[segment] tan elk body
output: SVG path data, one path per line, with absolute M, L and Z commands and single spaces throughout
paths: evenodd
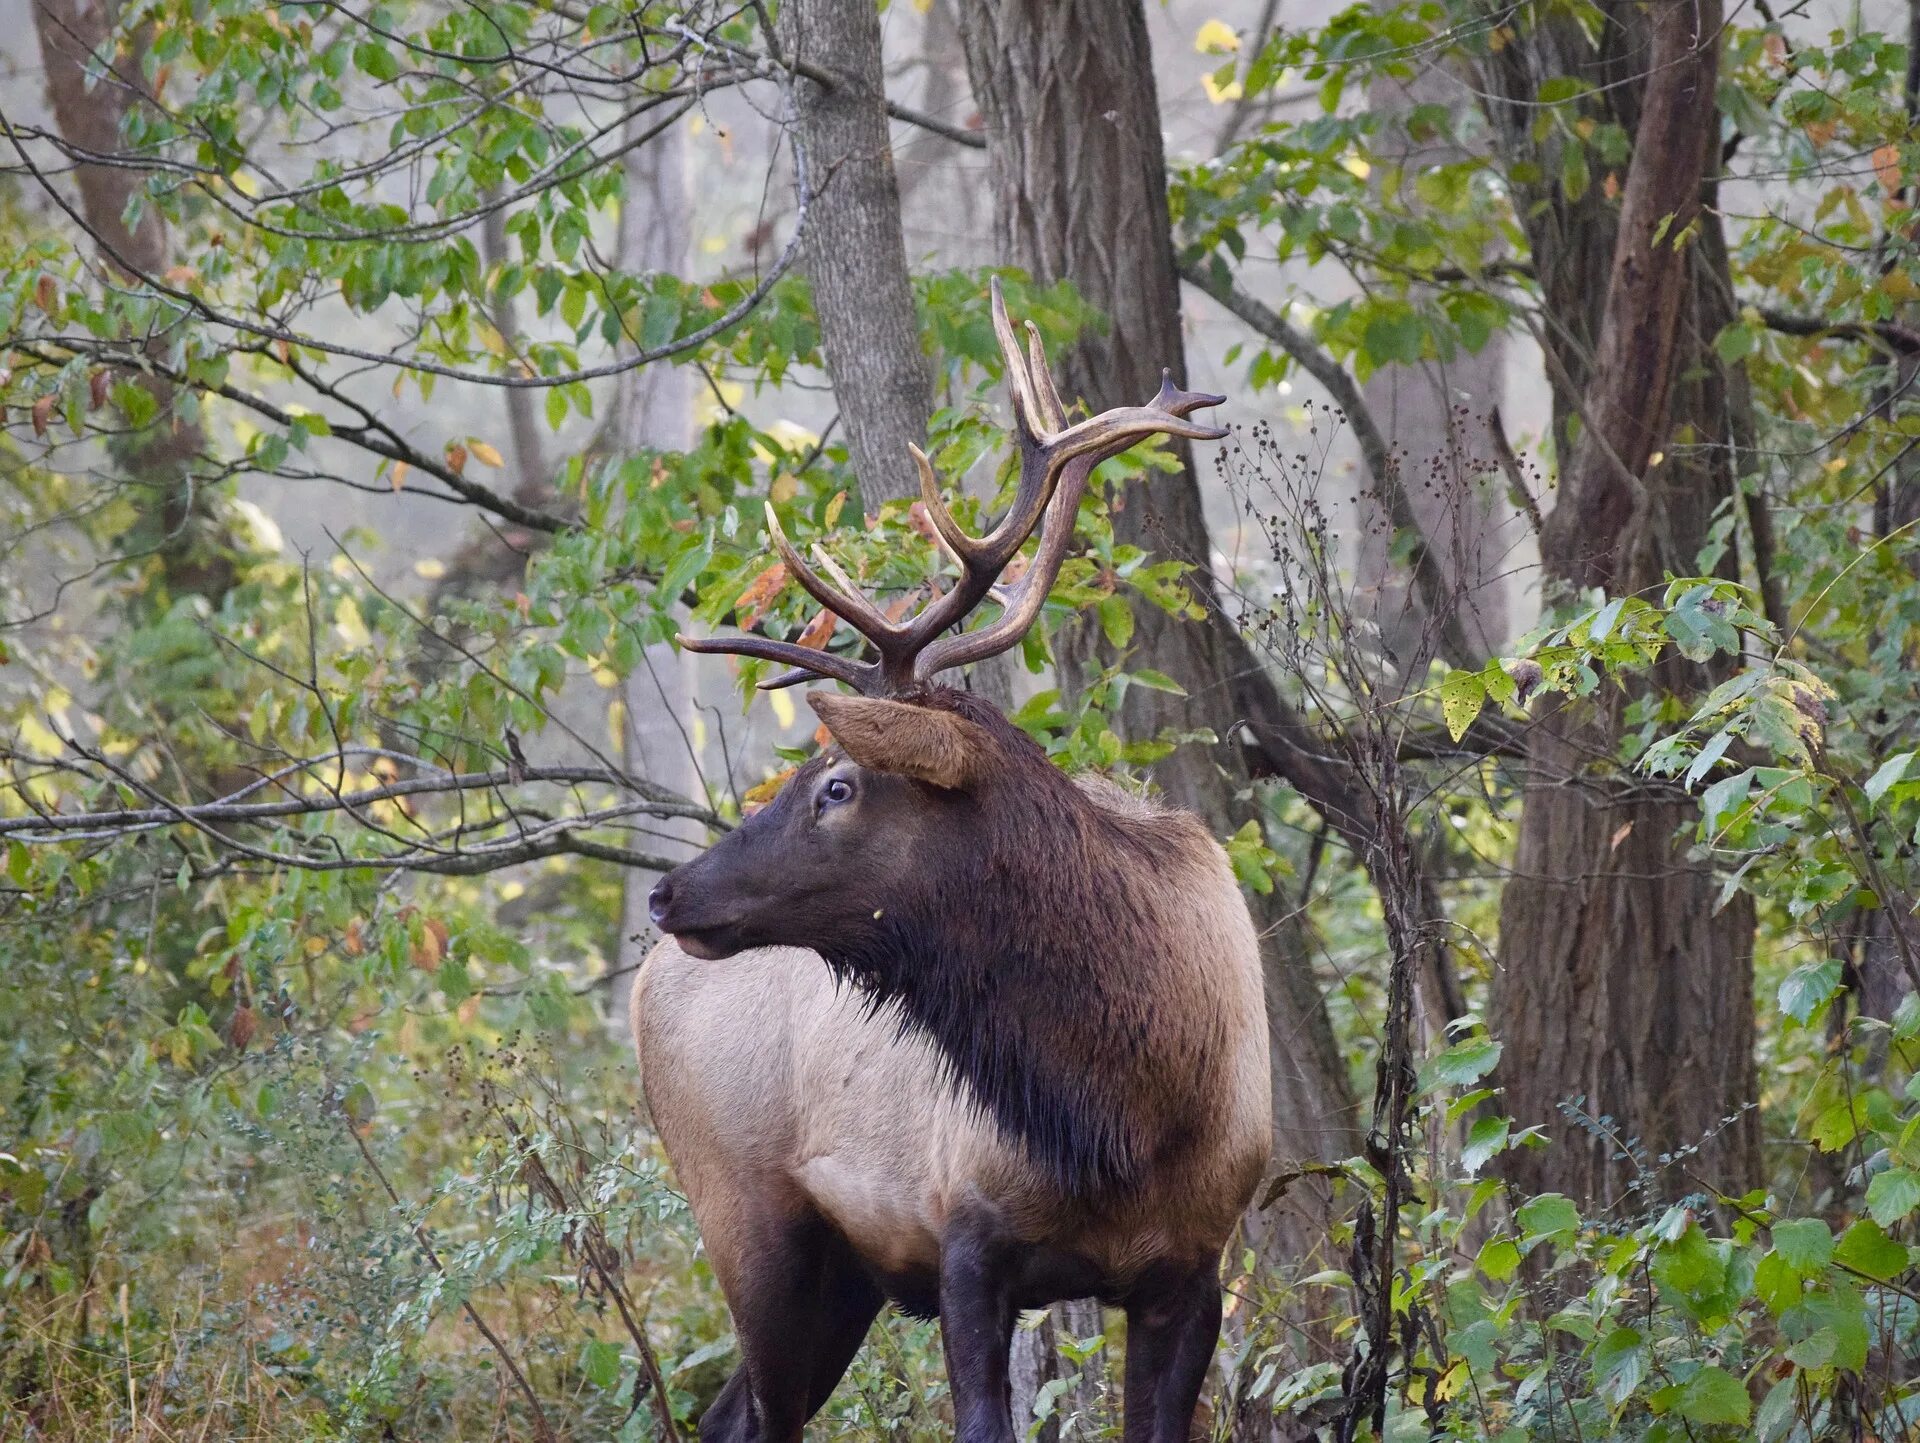
M 1094 1295 L 1127 1310 L 1126 1443 L 1184 1443 L 1220 1324 L 1219 1256 L 1269 1156 L 1269 1082 L 1258 943 L 1226 854 L 1194 817 L 1152 806 L 1105 782 L 1070 779 L 988 702 L 932 682 L 935 673 L 1016 645 L 1057 575 L 1092 467 L 1150 433 L 1218 437 L 1185 417 L 1218 399 L 1164 387 L 1154 402 L 1068 426 L 1036 342 L 1022 358 L 995 287 L 994 309 L 1019 423 L 1022 474 L 1007 518 L 982 539 L 965 534 L 946 511 L 922 456 L 923 498 L 961 576 L 910 622 L 890 622 L 822 556 L 840 586 L 827 585 L 770 525 L 791 575 L 875 646 L 874 663 L 752 636 L 685 644 L 792 663 L 775 685 L 824 674 L 863 694 L 809 693 L 836 746 L 797 771 L 771 804 L 655 887 L 650 910 L 667 939 L 646 959 L 633 1000 L 633 1027 L 649 1104 L 733 1313 L 743 1361 L 700 1422 L 709 1443 L 791 1443 L 830 1394 L 884 1300 L 939 1319 L 962 1443 L 1013 1443 L 1006 1356 L 1018 1309 Z M 1038 550 L 1018 584 L 994 590 L 999 574 L 1038 527 Z M 982 629 L 950 631 L 992 592 L 1003 615 Z
M 1146 982 L 1166 990 L 1164 1007 L 1144 998 L 1145 1023 L 1159 1048 L 1202 1060 L 1178 1105 L 1192 1136 L 1157 1139 L 1177 1166 L 1149 1173 L 1145 1186 L 1116 1205 L 1090 1210 L 1061 1195 L 954 1078 L 935 1042 L 832 972 L 816 954 L 791 948 L 755 949 L 718 961 L 701 961 L 668 939 L 648 957 L 633 997 L 633 1027 L 652 1111 L 724 1285 L 754 1244 L 753 1229 L 734 1227 L 768 1205 L 813 1208 L 834 1226 L 863 1260 L 926 1313 L 923 1280 L 937 1273 L 943 1226 L 962 1200 L 975 1193 L 1004 1210 L 1022 1240 L 1073 1251 L 1090 1261 L 1110 1293 L 1123 1291 L 1150 1261 L 1174 1253 L 1199 1258 L 1217 1255 L 1266 1162 L 1270 1148 L 1269 1083 L 1257 943 L 1230 867 L 1216 842 L 1185 814 L 1151 812 L 1115 789 L 1082 785 L 1088 800 L 1165 845 L 1165 869 L 1135 880 L 1143 907 L 1177 944 Z M 1150 1109 L 1157 1104 L 1150 1087 L 1133 1104 Z

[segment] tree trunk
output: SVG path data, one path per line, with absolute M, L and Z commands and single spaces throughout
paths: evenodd
M 199 594 L 217 600 L 234 581 L 229 539 L 215 505 L 213 489 L 193 484 L 192 469 L 205 448 L 206 437 L 199 423 L 176 422 L 173 387 L 152 377 L 138 378 L 159 403 L 156 419 L 143 430 L 111 443 L 117 467 L 155 497 L 125 541 L 131 552 L 157 551 L 164 569 L 165 592 L 156 599 L 163 608 L 178 593 Z M 122 149 L 121 128 L 141 82 L 143 46 L 139 36 L 116 60 L 116 74 L 89 88 L 86 71 L 93 53 L 111 53 L 114 8 L 103 0 L 42 0 L 33 7 L 51 112 L 60 135 L 79 151 L 110 157 Z M 149 206 L 131 228 L 124 219 L 128 203 L 143 187 L 145 171 L 82 161 L 73 167 L 83 221 L 109 269 L 151 276 L 165 271 L 168 257 L 166 231 L 160 214 Z
M 1495 654 L 1510 632 L 1504 583 L 1515 541 L 1514 513 L 1481 478 L 1492 453 L 1488 425 L 1502 398 L 1506 337 L 1497 331 L 1477 353 L 1462 352 L 1449 359 L 1380 366 L 1361 387 L 1366 401 L 1408 479 L 1407 495 L 1423 536 L 1446 576 L 1446 595 L 1456 598 L 1465 638 L 1479 657 Z M 1413 666 L 1430 653 L 1433 624 L 1404 568 L 1394 561 L 1396 534 L 1387 505 L 1371 486 L 1360 495 L 1361 543 L 1356 569 L 1362 599 L 1370 600 L 1386 653 L 1404 666 L 1403 685 L 1412 690 L 1426 684 L 1425 668 Z M 1458 76 L 1441 69 L 1423 69 L 1411 78 L 1377 80 L 1369 96 L 1370 109 L 1389 122 L 1379 147 L 1396 165 L 1377 167 L 1374 176 L 1401 175 L 1399 203 L 1420 210 L 1411 182 L 1421 168 L 1464 161 L 1469 152 L 1428 138 L 1418 142 L 1406 132 L 1404 120 L 1416 105 L 1459 105 Z
M 1716 910 L 1719 886 L 1710 866 L 1687 855 L 1696 805 L 1678 788 L 1619 773 L 1622 697 L 1550 705 L 1533 728 L 1515 876 L 1504 891 L 1493 1019 L 1506 1048 L 1501 1070 L 1509 1108 L 1522 1124 L 1547 1123 L 1554 1147 L 1513 1155 L 1512 1172 L 1522 1186 L 1609 1204 L 1624 1197 L 1638 1170 L 1622 1150 L 1658 1169 L 1661 1155 L 1696 1146 L 1687 1170 L 1735 1193 L 1752 1184 L 1759 1170 L 1752 1046 L 1752 904 L 1740 894 Z M 1720 9 L 1714 1 L 1659 0 L 1642 19 L 1618 10 L 1602 55 L 1633 52 L 1638 80 L 1609 92 L 1618 119 L 1639 137 L 1622 186 L 1607 291 L 1585 314 L 1596 326 L 1588 365 L 1571 292 L 1556 407 L 1583 420 L 1541 541 L 1549 586 L 1600 587 L 1620 595 L 1658 585 L 1665 571 L 1691 572 L 1715 506 L 1732 492 L 1726 384 L 1710 346 L 1732 296 L 1716 217 L 1702 209 L 1703 181 L 1719 135 L 1714 97 Z M 1608 214 L 1581 203 L 1535 225 L 1532 237 L 1542 275 L 1566 277 L 1568 254 L 1589 255 Z M 1715 677 L 1676 658 L 1656 669 L 1651 685 L 1690 690 Z M 1629 43 L 1622 27 L 1643 28 L 1644 49 Z M 1696 1185 L 1676 1177 L 1652 1196 Z M 1689 245 L 1673 243 L 1690 225 L 1698 227 Z M 1692 445 L 1675 444 L 1681 427 L 1691 428 Z M 1563 1105 L 1586 1121 L 1561 1122 Z
M 623 761 L 629 770 L 699 799 L 706 793 L 690 738 L 694 694 L 689 657 L 665 641 L 647 647 L 642 665 L 627 678 L 621 690 L 625 722 L 621 732 Z M 625 168 L 626 191 L 618 228 L 618 264 L 627 271 L 683 274 L 692 240 L 683 130 L 677 126 L 629 155 Z M 657 363 L 621 375 L 605 438 L 616 456 L 646 451 L 685 451 L 693 440 L 693 386 L 689 369 Z M 657 937 L 648 916 L 647 899 L 658 875 L 631 869 L 625 874 L 620 938 L 615 953 L 625 967 L 636 968 Z M 608 993 L 608 1014 L 624 1027 L 634 974 L 629 970 Z M 697 822 L 655 823 L 661 829 L 697 847 L 705 835 Z
M 814 191 L 803 258 L 821 327 L 823 347 L 864 507 L 918 495 L 918 477 L 906 447 L 925 444 L 932 399 L 930 370 L 921 345 L 908 268 L 884 92 L 879 14 L 871 0 L 787 0 L 777 23 L 779 41 L 790 62 L 804 62 L 835 75 L 831 86 L 804 77 L 796 80 L 799 140 Z
M 1046 284 L 1065 279 L 1110 320 L 1108 330 L 1086 334 L 1054 367 L 1065 397 L 1098 405 L 1142 402 L 1157 392 L 1162 366 L 1184 375 L 1184 348 L 1166 194 L 1161 128 L 1144 13 L 1138 0 L 979 0 L 961 12 L 973 92 L 985 118 L 998 257 Z M 1164 672 L 1185 687 L 1186 697 L 1134 689 L 1124 724 L 1137 737 L 1168 727 L 1212 729 L 1224 745 L 1181 747 L 1155 771 L 1165 793 L 1225 834 L 1259 813 L 1245 759 L 1235 743 L 1250 702 L 1281 723 L 1264 729 L 1263 747 L 1301 730 L 1216 600 L 1209 564 L 1210 543 L 1190 454 L 1181 446 L 1181 468 L 1125 495 L 1114 516 L 1117 540 L 1196 563 L 1193 584 L 1209 615 L 1197 624 L 1138 607 L 1130 656 L 1136 664 Z M 1350 1156 L 1359 1143 L 1354 1104 L 1327 1016 L 1287 901 L 1277 894 L 1254 907 L 1264 938 L 1272 1045 L 1276 1149 L 1283 1163 Z M 1248 1218 L 1265 1255 L 1294 1266 L 1325 1245 L 1326 1193 L 1307 1181 L 1290 1191 L 1284 1207 Z

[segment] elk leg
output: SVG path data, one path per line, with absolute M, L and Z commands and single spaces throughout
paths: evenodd
M 1196 1406 L 1219 1336 L 1222 1312 L 1217 1265 L 1210 1264 L 1147 1280 L 1126 1299 L 1127 1331 L 1123 1443 L 1188 1443 Z
M 845 1245 L 835 1238 L 835 1254 L 824 1267 L 820 1293 L 820 1309 L 815 1327 L 812 1371 L 807 1414 L 810 1418 L 825 1405 L 859 1349 L 885 1297 Z
M 957 1443 L 1016 1443 L 1011 1414 L 1009 1356 L 1016 1313 L 1012 1297 L 1017 1245 L 987 1209 L 955 1211 L 942 1238 L 939 1289 L 942 1338 L 955 1414 Z
M 739 1230 L 709 1251 L 733 1319 L 742 1361 L 699 1421 L 701 1443 L 799 1443 L 805 1421 L 824 1403 L 858 1347 L 881 1301 L 878 1291 L 854 1266 L 837 1236 L 815 1215 Z

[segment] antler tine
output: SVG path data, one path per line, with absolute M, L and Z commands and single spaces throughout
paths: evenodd
M 919 470 L 922 501 L 939 538 L 949 553 L 963 568 L 985 558 L 980 542 L 965 531 L 954 518 L 939 495 L 939 480 L 930 460 L 918 446 L 909 441 L 908 446 Z
M 1000 281 L 997 276 L 990 279 L 991 313 L 1016 414 L 1016 422 L 1023 435 L 1029 433 L 1033 423 L 1041 414 L 1027 365 L 1006 310 Z
M 1066 427 L 1066 415 L 1045 356 L 1038 328 L 1030 319 L 1025 322 L 1028 337 L 1029 371 L 1041 412 L 1040 419 L 1050 432 L 1058 432 Z
M 678 638 L 682 648 L 701 654 L 727 654 L 785 663 L 808 674 L 841 681 L 867 694 L 877 694 L 878 668 L 826 651 L 751 635 L 731 637 L 695 638 L 683 635 Z M 760 683 L 760 689 L 775 689 L 800 679 L 790 672 Z
M 768 501 L 765 508 L 767 526 L 776 548 L 790 573 L 815 600 L 858 630 L 879 648 L 897 642 L 901 631 L 866 599 L 841 568 L 816 547 L 816 553 L 843 589 L 839 589 L 820 578 L 805 561 L 786 536 L 772 504 Z

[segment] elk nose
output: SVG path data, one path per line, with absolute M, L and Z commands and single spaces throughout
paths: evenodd
M 656 927 L 662 926 L 668 908 L 673 898 L 673 885 L 670 877 L 663 877 L 650 892 L 648 906 L 649 917 Z

